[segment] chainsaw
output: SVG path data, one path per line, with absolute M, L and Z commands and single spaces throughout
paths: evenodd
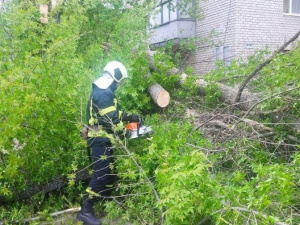
M 152 129 L 151 126 L 145 126 L 142 121 L 138 122 L 132 122 L 127 124 L 125 130 L 125 136 L 126 138 L 131 139 L 142 137 L 147 135 L 148 134 L 152 133 Z

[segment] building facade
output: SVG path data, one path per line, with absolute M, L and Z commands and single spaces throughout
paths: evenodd
M 209 36 L 213 30 L 216 34 L 213 39 L 215 45 L 199 44 L 197 50 L 191 59 L 191 64 L 194 68 L 196 73 L 203 74 L 214 68 L 216 60 L 222 60 L 226 63 L 230 63 L 233 58 L 245 58 L 260 49 L 264 49 L 267 47 L 271 50 L 275 50 L 294 35 L 300 30 L 300 0 L 245 0 L 211 0 L 200 3 L 205 15 L 203 19 L 196 22 L 196 37 L 202 37 Z
M 256 51 L 267 47 L 271 50 L 275 50 L 300 30 L 300 0 L 208 0 L 206 1 L 200 1 L 200 7 L 204 14 L 204 18 L 194 21 L 195 29 L 190 28 L 193 26 L 191 19 L 189 26 L 185 27 L 185 23 L 180 25 L 181 34 L 185 34 L 181 37 L 175 32 L 170 33 L 167 27 L 170 23 L 170 20 L 167 24 L 161 23 L 158 27 L 161 32 L 153 31 L 154 35 L 150 44 L 161 43 L 167 40 L 185 37 L 195 37 L 200 39 L 207 38 L 211 41 L 197 42 L 197 50 L 190 58 L 189 64 L 194 68 L 195 74 L 203 74 L 215 68 L 216 60 L 222 60 L 228 65 L 232 59 L 239 58 L 245 58 Z M 163 9 L 159 18 L 163 18 L 164 14 Z M 161 0 L 161 5 L 167 1 Z M 181 20 L 179 15 L 177 21 Z M 186 29 L 185 33 L 181 31 Z

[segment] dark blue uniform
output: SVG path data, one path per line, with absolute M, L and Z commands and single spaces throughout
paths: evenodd
M 110 195 L 111 185 L 113 184 L 114 178 L 111 173 L 112 155 L 113 153 L 111 140 L 105 135 L 107 134 L 113 135 L 113 125 L 121 124 L 121 119 L 122 113 L 115 97 L 114 91 L 109 88 L 105 89 L 101 89 L 93 84 L 93 90 L 90 96 L 87 106 L 87 120 L 92 131 L 89 132 L 88 139 L 88 146 L 92 148 L 92 152 L 91 156 L 94 164 L 93 174 L 87 190 L 88 196 L 91 199 L 96 200 L 101 196 L 106 196 Z

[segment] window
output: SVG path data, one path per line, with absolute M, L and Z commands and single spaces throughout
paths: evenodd
M 160 0 L 159 2 L 158 0 L 158 5 L 154 10 L 150 16 L 150 26 L 152 27 L 161 25 L 175 20 L 178 18 L 177 15 L 176 0 Z
M 292 14 L 300 14 L 300 0 L 284 0 L 283 7 L 283 13 Z
M 216 48 L 216 60 L 221 61 L 223 61 L 225 65 L 225 66 L 229 66 L 231 60 L 231 56 L 230 47 L 228 46 L 220 46 Z

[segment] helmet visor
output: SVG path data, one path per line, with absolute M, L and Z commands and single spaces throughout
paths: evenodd
M 117 82 L 120 82 L 123 78 L 123 76 L 121 70 L 119 68 L 115 68 L 117 69 L 114 69 L 114 77 Z

